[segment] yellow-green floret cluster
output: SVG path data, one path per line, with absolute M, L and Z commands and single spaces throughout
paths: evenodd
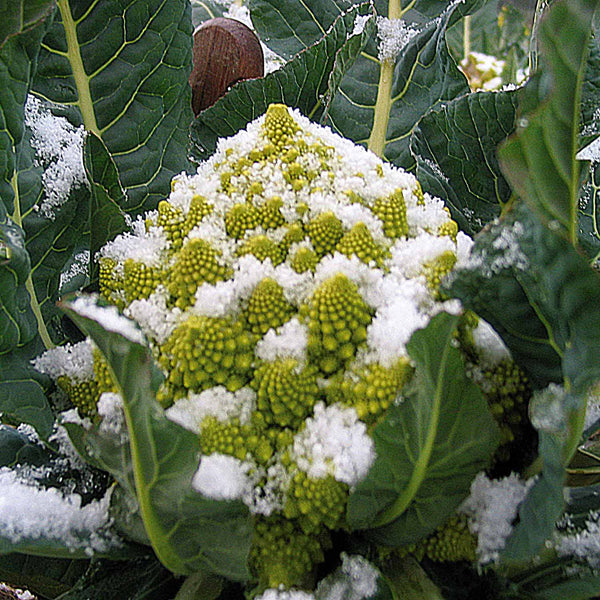
M 284 106 L 272 104 L 265 114 L 232 138 L 221 141 L 215 154 L 199 167 L 197 174 L 175 177 L 170 196 L 99 251 L 101 295 L 140 325 L 166 378 L 157 395 L 169 418 L 197 434 L 203 455 L 192 484 L 199 493 L 213 499 L 242 499 L 253 515 L 256 533 L 249 563 L 260 588 L 301 585 L 322 559 L 332 532 L 344 530 L 347 497 L 368 472 L 376 456 L 370 430 L 402 396 L 413 370 L 405 347 L 411 335 L 439 311 L 460 312 L 460 306 L 439 293 L 442 278 L 468 254 L 470 240 L 460 232 L 441 201 L 423 193 L 415 178 Z M 111 385 L 104 368 L 97 359 L 88 380 L 105 391 Z

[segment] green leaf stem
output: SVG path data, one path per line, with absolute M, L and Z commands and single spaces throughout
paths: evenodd
M 392 407 L 384 420 L 373 432 L 377 458 L 368 475 L 349 497 L 348 520 L 352 528 L 369 529 L 366 535 L 377 542 L 389 545 L 404 545 L 417 541 L 441 524 L 468 494 L 472 480 L 479 471 L 486 466 L 498 442 L 497 430 L 480 391 L 465 375 L 463 362 L 457 349 L 451 347 L 458 318 L 442 313 L 432 319 L 426 329 L 415 332 L 406 348 L 416 366 L 414 385 L 400 405 Z
M 158 381 L 154 365 L 148 348 L 123 336 L 115 331 L 105 329 L 101 323 L 88 316 L 82 316 L 73 309 L 73 305 L 65 305 L 65 310 L 81 329 L 90 335 L 105 357 L 122 396 L 129 438 L 136 492 L 146 532 L 159 559 L 171 571 L 178 574 L 190 574 L 197 571 L 206 570 L 237 580 L 245 580 L 248 576 L 246 563 L 250 540 L 250 526 L 247 510 L 240 502 L 220 502 L 209 500 L 193 490 L 191 483 L 200 459 L 198 439 L 195 435 L 168 420 L 155 398 Z M 97 311 L 108 310 L 98 307 Z

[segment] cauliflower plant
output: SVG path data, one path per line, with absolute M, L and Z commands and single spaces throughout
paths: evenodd
M 221 141 L 216 153 L 193 174 L 175 178 L 170 196 L 99 252 L 101 295 L 140 324 L 166 377 L 157 397 L 171 419 L 198 434 L 202 458 L 193 483 L 197 492 L 215 500 L 242 499 L 254 517 L 254 540 L 249 562 L 260 589 L 301 586 L 330 546 L 332 532 L 345 529 L 347 496 L 366 475 L 376 456 L 369 432 L 393 403 L 402 402 L 402 390 L 413 374 L 405 346 L 414 331 L 425 326 L 440 311 L 458 312 L 461 306 L 441 293 L 440 280 L 467 256 L 471 241 L 461 233 L 441 201 L 424 194 L 414 177 L 282 105 L 271 105 L 265 114 L 235 136 Z M 86 342 L 59 351 L 88 364 L 87 369 L 51 371 L 42 356 L 37 367 L 53 374 L 83 415 L 94 417 L 99 396 L 116 391 L 101 355 Z

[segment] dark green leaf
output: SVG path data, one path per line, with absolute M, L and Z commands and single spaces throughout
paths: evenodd
M 16 0 L 16 1 L 4 4 L 0 9 L 0 49 L 9 37 L 15 36 L 28 31 L 34 28 L 43 20 L 52 14 L 56 4 L 56 0 Z
M 564 508 L 563 486 L 565 478 L 564 457 L 566 438 L 566 423 L 563 423 L 565 429 L 559 431 L 548 429 L 542 430 L 538 429 L 539 441 L 539 452 L 543 462 L 541 475 L 533 485 L 519 509 L 519 521 L 512 532 L 501 555 L 501 561 L 508 563 L 530 560 L 539 553 L 547 539 L 552 535 L 556 522 L 562 513 Z
M 561 350 L 556 341 L 555 322 L 531 295 L 531 277 L 542 275 L 538 271 L 548 259 L 529 257 L 517 242 L 521 233 L 536 230 L 538 237 L 543 238 L 546 233 L 552 240 L 556 239 L 539 222 L 526 207 L 518 206 L 506 218 L 481 233 L 476 240 L 471 253 L 472 267 L 456 271 L 451 287 L 452 294 L 461 299 L 465 307 L 473 310 L 491 324 L 507 345 L 516 361 L 527 373 L 535 387 L 544 388 L 549 382 L 562 382 Z M 564 283 L 566 279 L 561 277 L 559 282 Z M 558 256 L 553 254 L 553 258 L 558 261 Z M 535 252 L 535 245 L 530 245 Z
M 6 215 L 2 216 L 4 209 L 0 207 L 0 326 L 0 353 L 10 352 L 15 347 L 25 345 L 33 339 L 37 332 L 35 315 L 30 304 L 28 285 L 30 286 L 30 263 L 29 256 L 26 250 L 23 230 Z
M 444 199 L 462 230 L 473 236 L 486 224 L 500 214 L 501 206 L 508 202 L 511 191 L 500 170 L 496 156 L 496 146 L 513 132 L 517 101 L 516 92 L 483 92 L 467 95 L 433 109 L 420 120 L 414 130 L 411 139 L 411 151 L 416 161 L 416 175 L 424 189 L 437 196 Z
M 0 580 L 11 583 L 15 587 L 26 589 L 41 596 L 53 599 L 68 591 L 87 570 L 90 562 L 85 560 L 59 559 L 18 554 L 8 554 L 0 557 Z
M 580 165 L 575 156 L 578 150 L 579 116 L 582 84 L 586 67 L 589 39 L 593 14 L 598 2 L 593 0 L 558 1 L 549 9 L 540 26 L 539 33 L 540 52 L 547 75 L 550 79 L 550 94 L 538 107 L 539 96 L 537 85 L 525 87 L 525 105 L 533 101 L 536 109 L 531 113 L 526 107 L 522 115 L 522 127 L 499 149 L 500 163 L 509 182 L 518 195 L 547 222 L 553 222 L 573 244 L 577 241 L 578 220 L 577 215 Z
M 208 500 L 192 489 L 191 482 L 199 463 L 199 442 L 195 435 L 168 420 L 155 399 L 155 393 L 158 386 L 155 368 L 148 348 L 113 331 L 106 330 L 98 321 L 82 316 L 68 306 L 64 308 L 81 329 L 90 335 L 105 357 L 121 391 L 129 436 L 136 490 L 146 531 L 156 553 L 165 566 L 175 573 L 188 574 L 202 570 L 207 570 L 235 580 L 243 580 L 248 577 L 246 563 L 250 540 L 250 524 L 247 511 L 240 502 L 219 502 Z M 97 311 L 110 310 L 97 307 Z
M 214 0 L 191 0 L 192 18 L 192 24 L 196 27 L 200 24 L 210 19 L 223 16 L 226 10 L 226 5 Z
M 120 207 L 125 205 L 125 193 L 120 183 L 116 165 L 103 142 L 95 133 L 89 133 L 86 138 L 84 150 L 84 163 L 91 190 L 90 225 L 90 254 L 92 258 L 107 242 L 112 240 L 116 235 L 126 230 L 127 226 L 125 215 Z M 91 260 L 91 277 L 94 278 L 95 261 Z
M 590 165 L 588 178 L 581 190 L 578 214 L 578 221 L 579 225 L 578 230 L 579 243 L 589 258 L 592 264 L 597 262 L 600 257 L 600 172 L 599 163 L 595 162 Z
M 191 24 L 189 3 L 184 0 L 144 0 L 133 3 L 123 0 L 112 2 L 61 0 L 55 22 L 45 39 L 33 89 L 43 97 L 59 103 L 76 104 L 80 111 L 86 129 L 97 134 L 102 140 L 116 163 L 120 180 L 127 193 L 127 200 L 121 208 L 129 212 L 138 212 L 145 208 L 152 208 L 169 193 L 171 177 L 189 167 L 187 156 L 187 130 L 192 119 L 191 96 L 188 79 L 191 68 Z
M 49 384 L 48 378 L 35 370 L 30 363 L 31 359 L 43 350 L 38 338 L 32 344 L 8 354 L 0 355 L 0 411 L 5 419 L 9 419 L 16 423 L 27 423 L 32 425 L 43 440 L 51 434 L 54 421 L 54 417 L 46 397 L 45 392 Z
M 154 557 L 146 557 L 138 559 L 118 562 L 112 561 L 95 561 L 72 589 L 62 596 L 59 600 L 87 600 L 91 598 L 106 600 L 163 600 L 174 598 L 179 585 L 172 573 L 168 572 Z
M 23 433 L 11 426 L 0 424 L 0 467 L 10 467 L 16 464 L 30 464 L 36 466 L 43 464 L 50 458 L 41 445 L 34 443 Z
M 479 389 L 467 378 L 459 351 L 452 346 L 457 317 L 442 313 L 432 319 L 426 329 L 415 332 L 406 348 L 416 366 L 414 385 L 400 405 L 392 407 L 385 419 L 373 432 L 377 458 L 368 475 L 349 497 L 348 520 L 351 528 L 371 528 L 367 535 L 379 543 L 398 545 L 413 543 L 432 531 L 448 517 L 468 494 L 473 478 L 488 462 L 498 443 L 498 432 Z
M 253 23 L 262 41 L 281 57 L 287 60 L 309 47 L 322 38 L 333 23 L 345 9 L 343 3 L 335 0 L 305 0 L 299 3 L 292 0 L 250 0 L 248 6 L 252 16 Z
M 349 71 L 328 113 L 328 122 L 336 131 L 358 143 L 368 143 L 372 135 L 378 94 L 382 94 L 377 118 L 387 122 L 383 143 L 385 158 L 399 166 L 410 169 L 415 163 L 409 152 L 410 136 L 418 120 L 433 107 L 453 99 L 469 91 L 466 79 L 450 56 L 445 41 L 446 28 L 457 14 L 457 3 L 437 19 L 428 23 L 409 41 L 400 54 L 395 65 L 390 91 L 384 92 L 380 85 L 380 62 L 375 40 L 371 40 L 365 51 Z M 375 150 L 375 144 L 368 144 Z
M 299 110 L 312 119 L 318 118 L 328 107 L 342 77 L 362 49 L 374 28 L 374 18 L 369 19 L 361 33 L 352 36 L 356 15 L 373 15 L 370 3 L 363 3 L 349 10 L 337 19 L 331 29 L 319 42 L 303 51 L 282 68 L 259 79 L 240 82 L 234 86 L 231 91 L 199 115 L 193 124 L 192 133 L 198 157 L 203 158 L 214 151 L 218 138 L 232 135 L 265 112 L 270 103 L 284 103 Z

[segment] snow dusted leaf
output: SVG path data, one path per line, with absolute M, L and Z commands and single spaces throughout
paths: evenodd
M 379 21 L 380 32 L 388 44 L 390 60 L 396 60 L 391 79 L 386 85 L 380 82 L 380 70 L 382 63 L 377 39 L 373 38 L 346 76 L 328 114 L 327 123 L 344 136 L 367 145 L 376 152 L 381 148 L 384 157 L 398 166 L 409 168 L 415 165 L 409 151 L 410 136 L 418 120 L 433 107 L 453 99 L 469 91 L 466 79 L 450 56 L 445 41 L 446 28 L 460 16 L 457 6 L 461 6 L 461 10 L 468 12 L 473 3 L 467 2 L 454 5 L 438 18 L 418 27 L 404 23 L 394 24 L 387 21 Z M 381 139 L 374 140 L 374 134 Z M 381 28 L 388 25 L 389 30 Z
M 588 52 L 588 46 L 594 11 L 598 4 L 597 0 L 575 0 L 571 2 L 556 2 L 546 14 L 540 25 L 539 38 L 541 56 L 545 69 L 545 76 L 550 78 L 549 95 L 539 104 L 538 80 L 525 87 L 520 119 L 521 124 L 517 131 L 499 150 L 500 163 L 503 171 L 514 190 L 544 221 L 553 223 L 573 244 L 577 243 L 580 164 L 576 159 L 578 148 L 580 102 Z M 531 112 L 531 101 L 536 109 Z
M 204 158 L 215 149 L 218 138 L 232 135 L 258 116 L 264 113 L 270 103 L 282 103 L 300 110 L 312 119 L 317 119 L 327 109 L 343 75 L 362 50 L 374 27 L 373 18 L 366 20 L 362 31 L 353 36 L 356 17 L 367 17 L 373 14 L 371 4 L 365 2 L 352 8 L 338 17 L 333 26 L 321 40 L 304 50 L 282 68 L 259 79 L 243 81 L 237 84 L 224 96 L 198 116 L 192 127 L 192 138 L 199 158 Z
M 84 156 L 85 166 L 91 189 L 90 226 L 90 256 L 94 257 L 104 244 L 128 228 L 124 214 L 120 207 L 125 204 L 125 192 L 121 185 L 117 168 L 108 150 L 101 139 L 94 133 L 89 133 L 86 139 Z M 90 272 L 93 279 L 97 263 L 92 260 Z
M 47 461 L 48 456 L 39 444 L 32 443 L 30 439 L 26 434 L 11 426 L 0 424 L 0 467 L 10 467 L 16 464 L 25 464 L 40 465 Z
M 132 4 L 124 0 L 109 3 L 66 0 L 60 2 L 54 23 L 44 41 L 33 90 L 53 102 L 71 104 L 78 106 L 84 127 L 101 138 L 114 160 L 127 197 L 122 208 L 130 213 L 152 208 L 170 192 L 170 178 L 190 166 L 187 159 L 187 130 L 192 119 L 190 90 L 188 83 L 192 57 L 191 53 L 192 41 L 189 3 L 183 0 L 174 0 L 166 3 L 155 0 L 145 0 Z
M 396 546 L 416 542 L 446 520 L 468 494 L 472 480 L 487 464 L 498 443 L 498 432 L 480 391 L 465 375 L 463 362 L 457 349 L 451 346 L 458 318 L 442 313 L 432 319 L 426 328 L 415 332 L 406 348 L 416 365 L 414 385 L 402 403 L 391 408 L 383 421 L 373 432 L 377 457 L 369 473 L 349 497 L 348 520 L 351 527 L 370 530 L 364 534 L 379 543 Z
M 484 92 L 466 95 L 434 108 L 419 121 L 411 136 L 410 147 L 416 162 L 415 174 L 423 187 L 432 194 L 444 199 L 461 229 L 470 235 L 474 235 L 488 222 L 499 216 L 501 207 L 510 199 L 511 191 L 499 168 L 496 152 L 497 145 L 513 132 L 517 101 L 517 91 L 503 92 Z
M 198 467 L 200 454 L 198 440 L 195 435 L 168 420 L 154 397 L 161 377 L 154 366 L 149 349 L 134 324 L 110 309 L 96 306 L 89 300 L 77 300 L 63 308 L 81 329 L 90 335 L 108 362 L 121 391 L 129 437 L 136 491 L 146 532 L 158 557 L 167 568 L 177 574 L 188 574 L 200 570 L 207 570 L 235 580 L 243 580 L 248 577 L 246 562 L 250 539 L 250 523 L 246 509 L 241 502 L 217 502 L 206 499 L 192 489 L 192 478 Z

